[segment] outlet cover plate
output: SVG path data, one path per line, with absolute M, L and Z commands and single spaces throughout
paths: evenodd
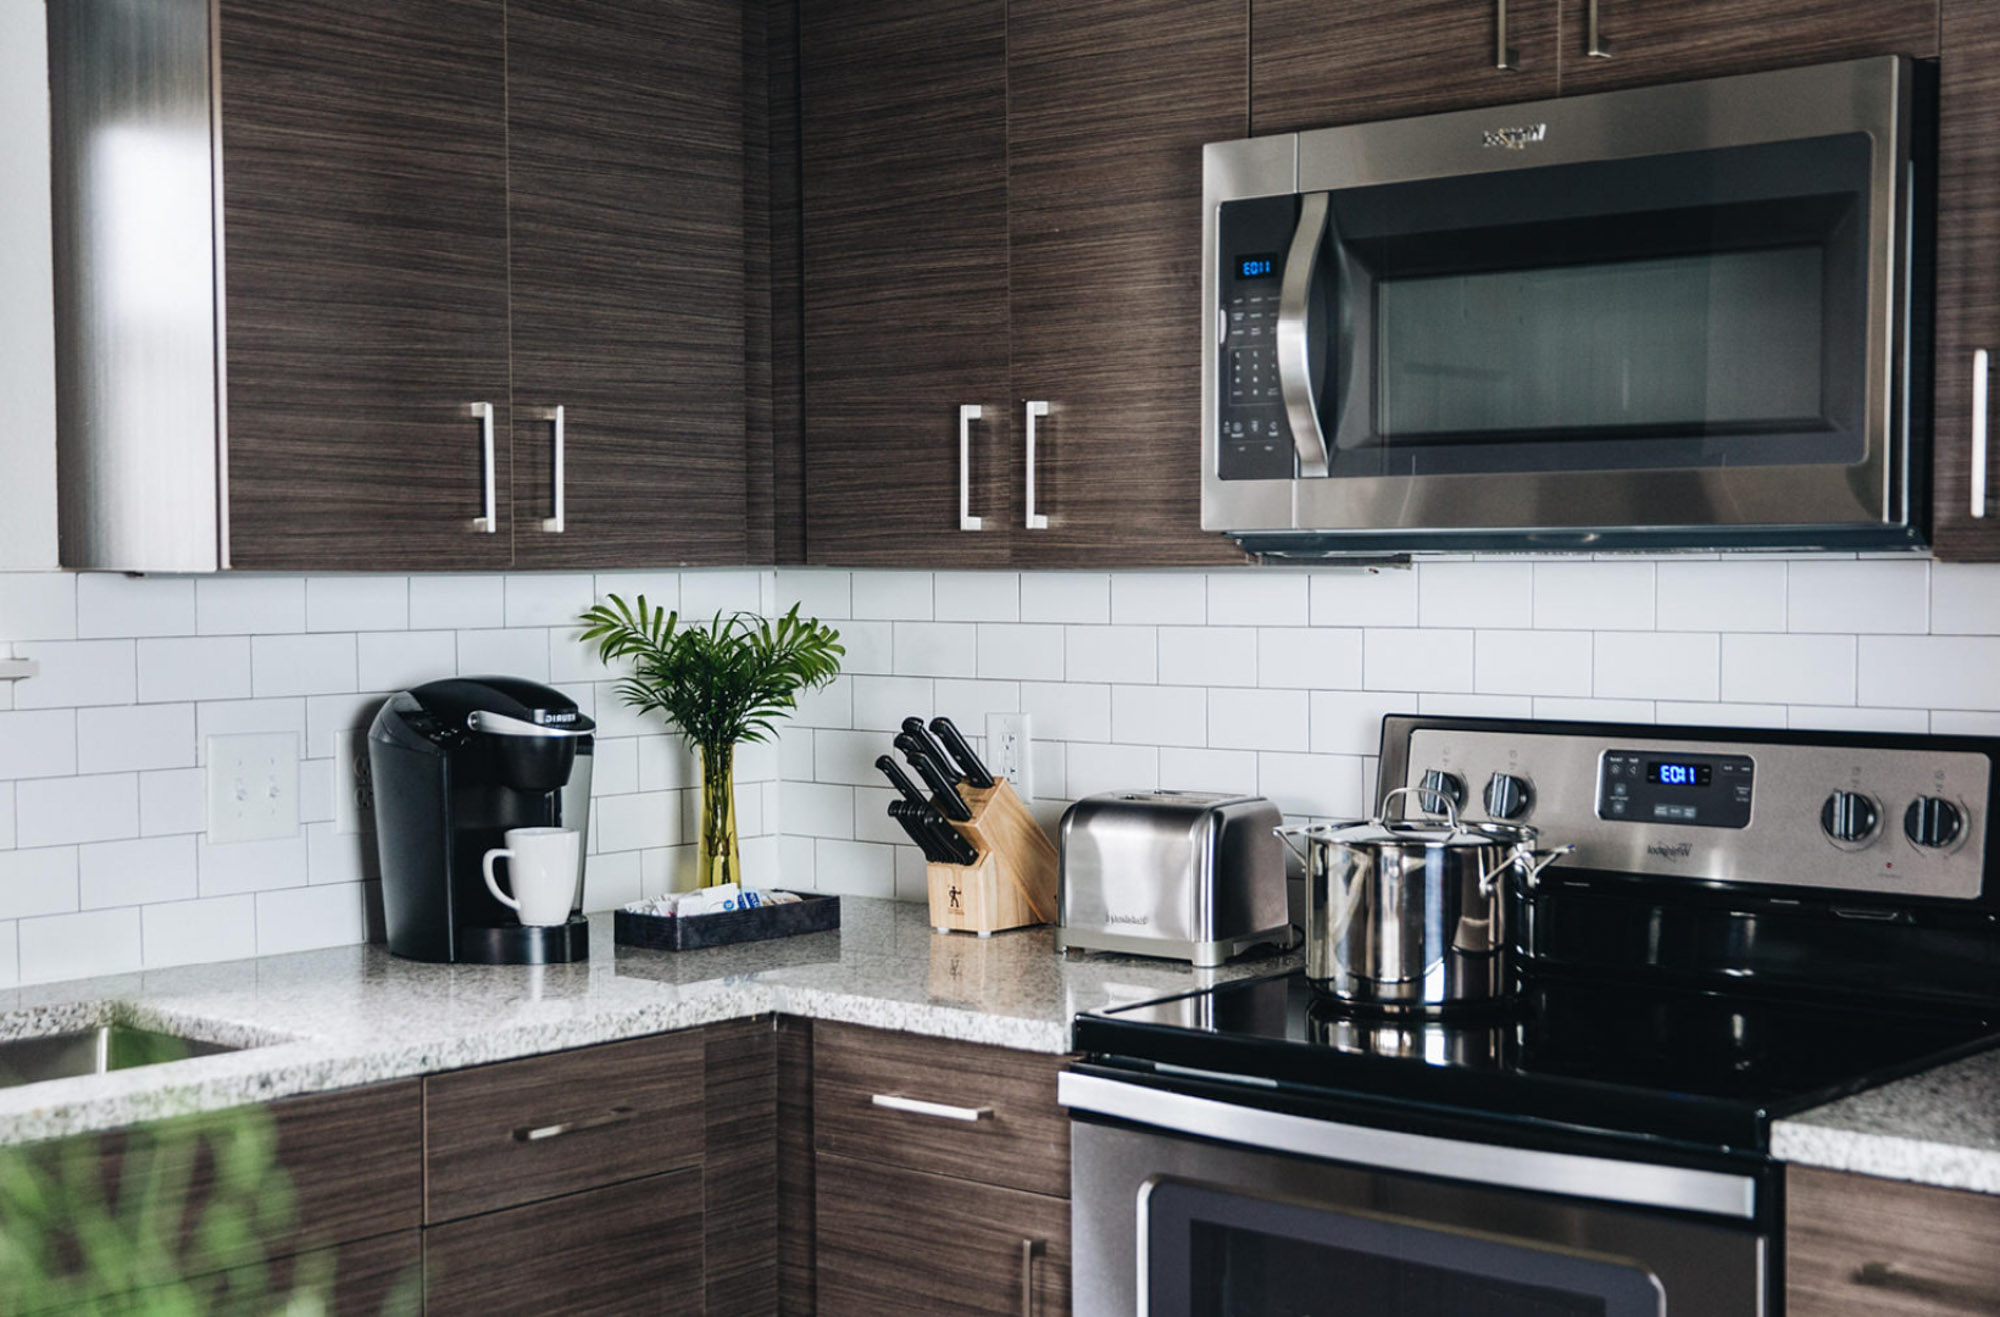
M 371 764 L 364 730 L 341 734 L 336 740 L 333 781 L 335 832 L 340 835 L 374 831 L 374 799 Z
M 1030 716 L 1024 713 L 988 713 L 985 761 L 990 772 L 1009 782 L 1018 797 L 1025 801 L 1034 800 L 1033 760 Z
M 207 828 L 209 844 L 218 845 L 296 836 L 299 830 L 299 763 L 297 734 L 288 732 L 217 736 L 207 738 Z

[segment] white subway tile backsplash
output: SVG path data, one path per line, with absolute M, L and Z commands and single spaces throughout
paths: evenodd
M 77 910 L 79 906 L 78 852 L 74 845 L 0 852 L 0 918 L 9 919 Z
M 801 726 L 848 728 L 854 725 L 854 686 L 856 681 L 879 680 L 871 678 L 839 677 L 824 687 L 799 692 L 789 720 Z
M 251 638 L 241 636 L 139 640 L 137 645 L 138 697 L 143 702 L 158 702 L 245 699 L 252 695 Z
M 1930 564 L 1923 561 L 1842 561 L 1789 563 L 1788 629 L 1794 632 L 1859 633 L 1923 633 L 1929 630 Z
M 1782 631 L 1787 628 L 1787 563 L 1744 560 L 1658 563 L 1657 568 L 1657 625 L 1660 631 L 1732 632 Z
M 1061 741 L 1036 740 L 1032 745 L 1030 759 L 1033 794 L 1023 797 L 1032 800 L 1060 802 L 1069 798 L 1067 783 L 1067 745 Z
M 592 605 L 596 592 L 596 578 L 589 574 L 547 573 L 508 574 L 504 588 L 504 626 L 508 628 L 541 627 L 575 627 L 578 616 Z
M 1051 624 L 980 623 L 978 627 L 978 677 L 984 679 L 1021 680 L 1061 680 L 1064 675 L 1064 627 Z
M 1065 677 L 1072 682 L 1150 683 L 1157 680 L 1160 640 L 1157 628 L 1140 626 L 1070 626 L 1065 631 Z
M 815 733 L 815 763 L 814 780 L 824 783 L 875 786 L 883 781 L 882 775 L 874 766 L 875 759 L 891 750 L 891 737 L 881 732 L 866 732 L 821 730 Z
M 1304 752 L 1309 748 L 1309 697 L 1306 691 L 1213 689 L 1208 697 L 1209 745 L 1214 748 Z
M 969 738 L 983 737 L 987 714 L 997 712 L 1019 712 L 1021 708 L 1021 686 L 1018 682 L 940 679 L 931 683 L 931 714 L 950 717 Z M 882 714 L 871 711 L 870 726 Z
M 856 802 L 855 787 L 808 782 L 787 782 L 782 784 L 780 816 L 788 834 L 851 840 L 855 835 Z
M 1161 748 L 1158 762 L 1159 789 L 1221 793 L 1259 794 L 1259 756 L 1255 751 L 1176 748 Z
M 933 579 L 931 573 L 912 571 L 876 571 L 854 573 L 851 584 L 851 605 L 853 618 L 890 621 L 929 620 L 933 617 Z
M 1856 639 L 1850 636 L 1789 635 L 1725 635 L 1722 639 L 1721 696 L 1727 702 L 1822 705 L 1852 704 L 1856 702 Z
M 318 632 L 350 632 L 403 629 L 409 626 L 409 587 L 407 578 L 396 576 L 362 576 L 334 577 L 314 576 L 306 581 L 306 608 L 307 630 Z
M 1036 740 L 1081 741 L 1109 741 L 1111 737 L 1111 688 L 1107 686 L 1077 684 L 1023 683 L 1021 687 L 1021 710 L 1031 719 L 1031 733 Z
M 62 572 L 22 572 L 0 571 L 0 641 L 73 640 L 77 634 L 77 614 L 76 575 Z
M 368 939 L 367 884 L 352 883 L 329 886 L 302 887 L 258 892 L 256 896 L 257 953 L 267 955 L 354 944 Z
M 1417 713 L 1428 716 L 1461 717 L 1524 718 L 1532 715 L 1533 698 L 1523 695 L 1436 692 L 1426 692 L 1417 696 Z
M 899 901 L 926 902 L 928 898 L 928 868 L 920 851 L 912 845 L 899 845 L 894 848 L 895 880 L 895 896 Z
M 201 635 L 267 635 L 305 631 L 306 609 L 306 581 L 302 577 L 224 575 L 199 578 L 195 583 L 195 631 Z
M 457 675 L 456 633 L 448 631 L 365 632 L 357 636 L 357 686 L 368 691 L 403 689 Z M 598 676 L 600 670 L 593 661 L 587 674 L 575 674 L 578 680 L 591 680 Z M 582 653 L 583 646 L 572 647 Z
M 1118 743 L 1163 746 L 1200 747 L 1207 745 L 1207 691 L 1201 687 L 1121 686 L 1112 688 L 1112 739 Z
M 1592 693 L 1593 671 L 1593 636 L 1588 632 L 1548 631 L 1482 630 L 1475 635 L 1475 684 L 1478 692 L 1487 694 L 1585 697 Z
M 1071 743 L 1066 746 L 1066 795 L 1073 799 L 1114 791 L 1149 791 L 1158 789 L 1158 749 L 1148 746 L 1108 745 Z M 1037 796 L 1046 798 L 1048 789 L 1037 782 Z
M 1373 690 L 1470 692 L 1475 686 L 1475 633 L 1465 630 L 1369 629 L 1364 640 L 1364 687 Z
M 190 704 L 168 704 L 88 708 L 77 710 L 78 772 L 89 774 L 186 767 L 194 765 L 197 745 L 195 706 Z
M 2000 711 L 1956 711 L 1936 710 L 1929 713 L 1930 732 L 1940 735 L 1971 735 L 2000 736 Z
M 138 790 L 136 774 L 121 773 L 67 778 L 30 779 L 16 783 L 17 844 L 24 847 L 40 847 L 135 837 L 139 835 Z
M 305 831 L 291 837 L 212 846 L 204 835 L 196 844 L 200 895 L 207 897 L 303 886 L 310 882 L 309 846 Z
M 888 845 L 832 839 L 816 839 L 815 844 L 814 879 L 816 890 L 826 893 L 851 896 L 893 898 L 895 891 L 894 848 Z
M 79 637 L 187 636 L 195 631 L 195 582 L 188 577 L 130 576 L 112 573 L 84 573 L 77 577 L 77 633 Z
M 1337 691 L 1313 691 L 1310 699 L 1311 749 L 1314 753 L 1331 754 L 1374 755 L 1379 749 L 1382 718 L 1392 713 L 1415 713 L 1415 701 L 1405 694 Z
M 845 651 L 842 666 L 843 671 L 852 674 L 890 674 L 893 670 L 893 623 L 878 621 L 843 621 L 836 628 Z
M 893 671 L 896 675 L 919 676 L 978 677 L 978 626 L 969 623 L 898 622 L 894 626 L 894 654 Z
M 690 570 L 680 574 L 680 609 L 684 618 L 705 622 L 720 614 L 725 617 L 737 612 L 756 612 L 762 607 L 761 572 L 741 570 Z
M 197 768 L 139 773 L 140 816 L 140 835 L 151 836 L 200 832 L 205 828 L 206 786 L 204 770 Z
M 1350 756 L 1267 752 L 1259 755 L 1259 792 L 1273 801 L 1288 817 L 1301 815 L 1352 819 L 1369 815 L 1372 803 L 1366 794 L 1362 759 Z
M 1258 682 L 1259 632 L 1249 627 L 1192 627 L 1166 626 L 1158 629 L 1158 679 L 1166 684 L 1217 686 L 1255 686 Z
M 934 616 L 937 621 L 1013 622 L 1021 620 L 1020 576 L 1010 572 L 953 571 L 937 573 L 934 578 Z
M 1257 682 L 1262 687 L 1357 690 L 1362 686 L 1364 634 L 1361 630 L 1338 628 L 1264 628 L 1257 634 Z
M 797 603 L 801 615 L 831 621 L 851 617 L 851 583 L 853 574 L 847 571 L 803 568 L 781 568 L 776 571 L 777 608 L 782 612 Z
M 1793 706 L 1788 709 L 1788 727 L 1795 729 L 1912 733 L 1923 733 L 1929 730 L 1930 714 L 1924 709 L 1879 709 L 1856 707 L 1819 707 Z
M 1540 630 L 1652 630 L 1655 625 L 1655 564 L 1648 562 L 1543 562 L 1533 564 L 1535 587 L 1533 627 Z
M 1689 726 L 1716 726 L 1736 728 L 1785 728 L 1788 722 L 1788 711 L 1783 705 L 1664 701 L 1655 704 L 1656 720 L 1661 725 Z
M 137 698 L 149 698 L 136 682 L 134 641 L 126 639 L 17 643 L 15 655 L 37 660 L 42 667 L 38 675 L 13 683 L 14 707 L 18 710 L 131 704 Z M 174 643 L 149 641 L 144 644 Z
M 216 962 L 247 958 L 257 954 L 256 898 L 247 894 L 207 899 L 179 901 L 148 905 L 142 911 L 143 962 L 146 968 Z
M 1632 633 L 1604 632 L 1594 637 L 1594 695 L 1603 698 L 1648 700 L 1713 701 L 1720 697 L 1721 640 L 1717 635 L 1694 633 Z
M 549 631 L 537 628 L 520 629 L 462 630 L 457 633 L 457 676 L 504 675 L 545 682 L 550 679 L 549 650 Z
M 1538 697 L 1533 700 L 1533 717 L 1544 720 L 1650 723 L 1656 720 L 1653 701 L 1636 699 Z
M 1980 636 L 1870 637 L 1859 640 L 1860 674 L 1858 703 L 1866 706 L 1890 708 L 1907 707 L 1970 710 L 2000 710 L 2000 638 Z
M 652 852 L 625 852 L 599 855 L 592 859 L 586 869 L 583 905 L 586 912 L 610 911 L 640 899 L 645 895 L 645 854 L 664 853 L 665 847 Z M 750 839 L 745 839 L 739 848 L 747 851 Z
M 193 836 L 172 836 L 86 844 L 77 848 L 81 908 L 90 909 L 192 899 L 198 888 L 196 842 Z
M 421 629 L 494 629 L 505 625 L 505 577 L 497 575 L 417 575 L 408 579 L 408 625 Z
M 20 921 L 19 930 L 19 956 L 20 982 L 27 984 L 128 972 L 141 968 L 141 913 L 136 907 L 57 915 Z
M 379 857 L 374 833 L 341 833 L 331 823 L 322 821 L 306 825 L 308 883 L 319 885 L 379 880 Z
M 1310 622 L 1314 626 L 1358 627 L 1415 627 L 1419 620 L 1418 572 L 1414 569 L 1334 568 L 1310 576 Z
M 596 802 L 597 826 L 595 836 L 597 849 L 602 852 L 617 852 L 675 845 L 681 843 L 681 803 L 676 792 L 643 792 L 633 795 L 601 798 Z
M 637 739 L 639 789 L 644 792 L 684 789 L 699 786 L 701 779 L 698 755 L 679 734 L 666 734 L 657 732 Z
M 342 693 L 357 691 L 357 638 L 351 634 L 309 634 L 252 638 L 252 686 L 255 697 L 296 696 Z
M 14 790 L 13 784 L 8 781 L 0 781 L 0 851 L 12 850 L 16 844 Z
M 890 803 L 902 799 L 900 791 L 885 786 L 879 789 L 867 787 L 839 788 L 853 791 L 853 813 L 851 833 L 833 832 L 813 832 L 811 828 L 794 828 L 790 809 L 783 810 L 784 829 L 787 833 L 801 831 L 838 838 L 849 837 L 854 840 L 891 844 L 907 845 L 909 840 L 899 823 L 887 814 Z M 786 783 L 783 788 L 788 792 L 798 786 L 811 784 Z
M 1530 626 L 1533 620 L 1534 566 L 1526 562 L 1426 562 L 1418 568 L 1420 622 L 1427 627 L 1462 627 L 1512 629 Z
M 1243 571 L 1211 574 L 1208 578 L 1207 620 L 1210 625 L 1302 627 L 1311 623 L 1310 577 L 1302 573 Z
M 1934 634 L 2000 634 L 2000 567 L 1989 564 L 1932 563 L 1931 568 L 1930 628 Z
M 305 700 L 306 720 L 306 738 L 303 754 L 309 758 L 332 758 L 336 752 L 338 738 L 345 733 L 367 730 L 387 698 L 383 693 L 365 693 L 311 696 Z
M 1110 577 L 1103 573 L 1071 572 L 1037 572 L 1021 577 L 1021 621 L 1063 624 L 1104 624 L 1110 622 Z
M 682 574 L 676 571 L 645 570 L 600 572 L 594 576 L 593 602 L 607 601 L 615 595 L 636 613 L 641 597 L 650 611 L 681 612 Z M 552 625 L 574 627 L 575 617 L 570 617 Z M 413 610 L 412 626 L 427 625 Z
M 0 780 L 67 776 L 77 772 L 76 712 L 66 709 L 0 712 Z
M 1189 573 L 1147 573 L 1125 572 L 1111 576 L 1111 622 L 1122 625 L 1203 625 L 1206 621 L 1207 577 Z
M 1017 688 L 1010 683 L 982 683 L 911 677 L 858 676 L 852 679 L 852 704 L 850 725 L 856 729 L 892 734 L 899 730 L 903 719 L 914 715 L 928 719 L 933 715 L 937 689 L 946 686 L 977 688 L 1000 686 L 1016 692 L 1014 699 L 1018 700 Z M 978 734 L 975 728 L 984 728 L 982 718 L 964 730 L 970 735 Z

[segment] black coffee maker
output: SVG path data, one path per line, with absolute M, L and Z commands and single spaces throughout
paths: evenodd
M 396 955 L 424 961 L 533 964 L 582 960 L 588 956 L 588 922 L 582 914 L 583 859 L 568 923 L 549 927 L 522 926 L 514 912 L 494 899 L 483 880 L 482 861 L 487 850 L 503 846 L 509 828 L 558 826 L 579 832 L 579 855 L 586 858 L 594 724 L 562 693 L 541 684 L 508 677 L 465 677 L 434 682 L 394 695 L 377 715 L 368 736 L 389 950 Z

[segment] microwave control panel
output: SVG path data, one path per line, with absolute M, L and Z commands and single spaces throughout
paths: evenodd
M 1297 467 L 1278 374 L 1277 351 L 1278 314 L 1285 259 L 1297 222 L 1298 199 L 1290 195 L 1223 203 L 1218 228 L 1220 305 L 1216 309 L 1217 360 L 1220 377 L 1216 382 L 1219 478 L 1292 480 Z

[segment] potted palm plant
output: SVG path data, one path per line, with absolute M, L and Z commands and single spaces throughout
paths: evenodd
M 814 618 L 800 618 L 797 605 L 776 621 L 745 612 L 715 616 L 706 624 L 681 625 L 677 612 L 649 606 L 642 594 L 631 607 L 615 593 L 582 614 L 582 641 L 595 644 L 602 662 L 630 661 L 630 674 L 618 684 L 618 697 L 643 713 L 657 712 L 686 736 L 699 755 L 702 773 L 700 886 L 713 886 L 741 880 L 741 869 L 733 785 L 734 751 L 737 743 L 769 741 L 779 720 L 795 709 L 799 692 L 827 686 L 838 674 L 844 651 L 837 632 Z

